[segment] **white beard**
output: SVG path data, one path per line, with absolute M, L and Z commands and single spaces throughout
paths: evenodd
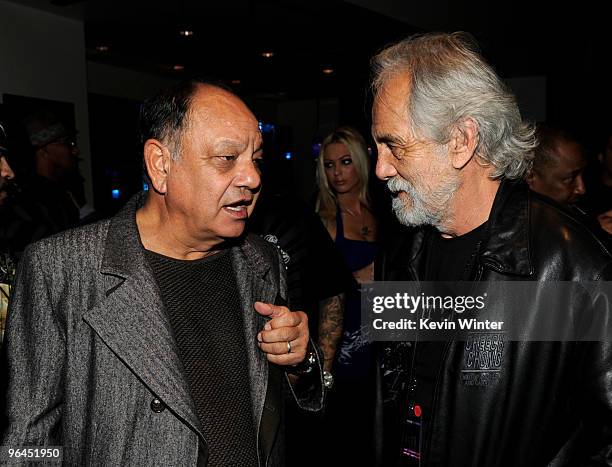
M 443 223 L 448 221 L 450 216 L 448 212 L 449 204 L 460 185 L 460 180 L 456 177 L 447 177 L 436 186 L 426 186 L 425 184 L 417 189 L 413 183 L 397 175 L 387 181 L 387 188 L 394 193 L 405 192 L 403 196 L 396 195 L 392 201 L 392 208 L 400 223 L 407 226 L 415 226 L 430 225 L 438 227 Z M 406 195 L 411 201 L 407 203 L 401 198 Z

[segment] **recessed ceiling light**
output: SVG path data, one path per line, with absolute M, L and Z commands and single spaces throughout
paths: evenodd
M 323 68 L 322 70 L 323 74 L 329 75 L 334 73 L 334 69 L 332 68 Z
M 98 52 L 107 52 L 109 51 L 109 47 L 105 45 L 99 45 L 95 47 Z
M 261 56 L 265 58 L 272 58 L 274 56 L 274 52 L 270 51 L 265 51 L 261 53 Z
M 179 31 L 179 33 L 182 36 L 186 37 L 190 37 L 194 35 L 194 31 L 193 30 L 186 29 Z
M 173 67 L 173 70 L 176 71 L 183 71 L 184 69 L 184 65 L 179 64 L 175 64 Z

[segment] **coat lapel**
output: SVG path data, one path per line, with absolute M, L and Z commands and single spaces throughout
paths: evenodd
M 135 211 L 143 201 L 143 195 L 132 200 L 110 223 L 105 251 L 100 270 L 105 277 L 106 299 L 86 312 L 83 318 L 126 366 L 172 411 L 188 423 L 203 440 L 201 427 L 184 373 L 170 323 L 166 315 L 160 292 L 152 272 L 146 260 L 137 229 L 135 218 Z
M 256 424 L 260 420 L 267 387 L 268 369 L 267 361 L 257 345 L 256 335 L 264 328 L 266 318 L 258 314 L 253 306 L 256 301 L 261 301 L 273 303 L 275 298 L 275 288 L 269 281 L 267 274 L 269 267 L 247 238 L 243 245 L 232 250 L 232 261 L 238 287 L 245 328 L 245 334 L 254 417 Z
M 85 313 L 83 318 L 126 366 L 173 412 L 188 423 L 204 442 L 201 425 L 191 396 L 170 323 L 167 317 L 159 289 L 146 259 L 137 228 L 135 217 L 136 211 L 144 202 L 144 194 L 131 200 L 121 212 L 111 220 L 100 270 L 105 282 L 106 298 Z M 232 261 L 238 287 L 245 328 L 246 347 L 255 427 L 259 431 L 268 388 L 269 371 L 267 359 L 257 346 L 256 334 L 264 327 L 266 320 L 253 309 L 256 300 L 275 304 L 279 290 L 278 284 L 273 282 L 270 262 L 248 237 L 231 249 Z M 269 421 L 272 428 L 277 427 L 280 420 L 276 410 Z M 272 438 L 268 442 L 261 440 L 265 456 L 271 448 Z
M 270 264 L 253 245 L 251 240 L 247 237 L 240 247 L 232 249 L 232 260 L 239 291 L 245 326 L 245 333 L 252 399 L 254 424 L 259 433 L 268 386 L 269 370 L 267 359 L 258 347 L 256 337 L 263 328 L 267 320 L 255 311 L 253 306 L 256 301 L 275 303 L 278 290 L 278 284 L 273 284 L 270 273 Z M 265 457 L 271 448 L 272 438 L 267 436 L 266 440 L 260 440 Z M 270 424 L 276 426 L 279 422 L 277 410 Z

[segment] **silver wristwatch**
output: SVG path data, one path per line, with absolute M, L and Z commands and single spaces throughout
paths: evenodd
M 334 379 L 333 375 L 329 372 L 324 370 L 323 375 L 323 385 L 326 389 L 330 389 L 332 388 L 334 383 Z
M 312 372 L 316 365 L 316 356 L 314 351 L 309 351 L 306 356 L 304 360 L 300 363 L 294 366 L 286 367 L 286 371 L 291 374 L 298 375 L 304 375 Z

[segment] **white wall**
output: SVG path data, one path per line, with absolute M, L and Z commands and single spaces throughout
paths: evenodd
M 76 126 L 79 133 L 78 140 L 82 159 L 81 170 L 85 180 L 86 199 L 92 201 L 92 186 L 87 93 L 85 43 L 83 21 L 70 19 L 2 0 L 0 0 L 0 95 L 5 93 L 74 103 L 75 109 Z

